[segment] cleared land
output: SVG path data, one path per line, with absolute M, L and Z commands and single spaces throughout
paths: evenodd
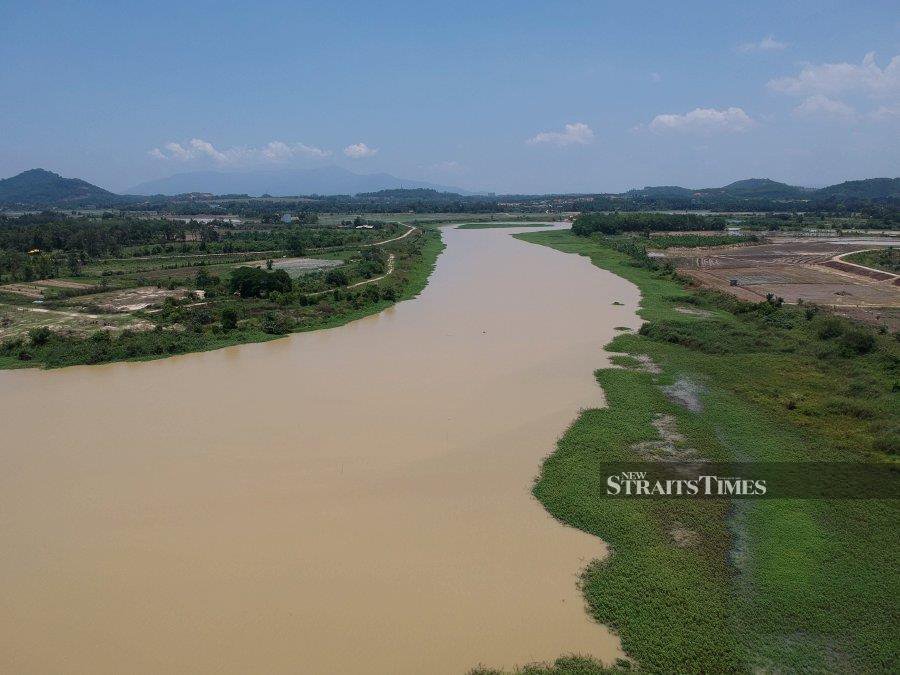
M 895 274 L 875 273 L 862 267 L 844 262 L 838 258 L 864 248 L 856 241 L 801 239 L 790 237 L 770 237 L 767 244 L 718 248 L 668 249 L 665 255 L 678 271 L 706 287 L 729 293 L 742 300 L 757 302 L 772 294 L 790 304 L 809 303 L 830 307 L 840 314 L 896 330 L 900 329 L 900 282 Z

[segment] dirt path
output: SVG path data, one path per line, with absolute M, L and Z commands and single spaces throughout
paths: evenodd
M 20 311 L 28 311 L 37 313 L 57 315 L 79 318 L 99 319 L 105 317 L 104 315 L 62 311 L 43 308 L 16 306 L 8 305 Z
M 414 226 L 407 226 L 408 230 L 403 234 L 393 238 L 369 244 L 363 245 L 366 247 L 378 246 L 405 238 L 413 232 L 417 228 Z
M 349 289 L 376 282 L 380 281 L 393 273 L 394 267 L 395 256 L 392 252 L 388 257 L 387 266 L 387 270 L 385 274 L 380 276 L 357 282 L 344 287 L 345 289 Z M 328 290 L 307 294 L 311 296 L 318 296 L 330 293 L 338 289 L 328 289 Z

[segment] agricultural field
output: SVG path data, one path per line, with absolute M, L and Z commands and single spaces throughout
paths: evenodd
M 53 366 L 161 356 L 265 339 L 295 331 L 333 325 L 376 311 L 416 292 L 440 250 L 440 233 L 435 229 L 369 220 L 363 229 L 357 226 L 260 224 L 238 231 L 210 224 L 126 218 L 69 217 L 57 214 L 6 218 L 0 242 L 0 367 Z
M 768 237 L 765 244 L 746 246 L 714 248 L 670 248 L 665 251 L 665 257 L 679 272 L 707 287 L 729 293 L 743 300 L 757 302 L 765 299 L 771 294 L 790 304 L 813 304 L 826 306 L 843 315 L 894 330 L 900 329 L 900 282 L 894 273 L 873 274 L 870 270 L 849 263 L 853 253 L 864 247 L 881 246 L 885 252 L 894 240 L 874 238 L 863 242 L 845 238 L 802 238 L 780 235 Z

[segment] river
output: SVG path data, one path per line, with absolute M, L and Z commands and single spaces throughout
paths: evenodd
M 604 398 L 591 373 L 608 362 L 601 347 L 614 336 L 614 326 L 636 326 L 637 288 L 578 257 L 512 239 L 513 230 L 443 230 L 447 248 L 421 297 L 339 328 L 158 361 L 0 373 L 0 671 L 22 673 L 278 673 L 463 673 L 477 664 L 507 667 L 575 652 L 611 660 L 622 654 L 616 637 L 588 617 L 576 581 L 586 562 L 606 555 L 602 541 L 554 521 L 529 492 L 542 460 L 582 407 L 601 406 Z

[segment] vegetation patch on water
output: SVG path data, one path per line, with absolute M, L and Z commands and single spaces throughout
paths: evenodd
M 832 316 L 817 307 L 785 305 L 776 298 L 749 304 L 725 295 L 691 288 L 670 269 L 600 237 L 558 231 L 517 235 L 519 239 L 590 257 L 594 264 L 636 283 L 642 292 L 640 315 L 647 321 L 637 333 L 620 333 L 606 349 L 619 353 L 618 366 L 596 372 L 609 407 L 583 411 L 545 462 L 533 493 L 559 520 L 600 537 L 610 545 L 612 555 L 587 567 L 582 586 L 592 616 L 616 630 L 635 667 L 652 672 L 897 672 L 900 641 L 896 632 L 896 598 L 900 596 L 898 502 L 884 499 L 647 500 L 603 499 L 602 465 L 617 461 L 632 461 L 662 449 L 713 461 L 772 462 L 838 461 L 875 463 L 893 471 L 900 444 L 898 417 L 898 341 L 892 336 Z M 528 672 L 602 673 L 598 666 L 572 661 L 572 667 L 538 666 Z M 684 314 L 685 307 L 703 311 Z

